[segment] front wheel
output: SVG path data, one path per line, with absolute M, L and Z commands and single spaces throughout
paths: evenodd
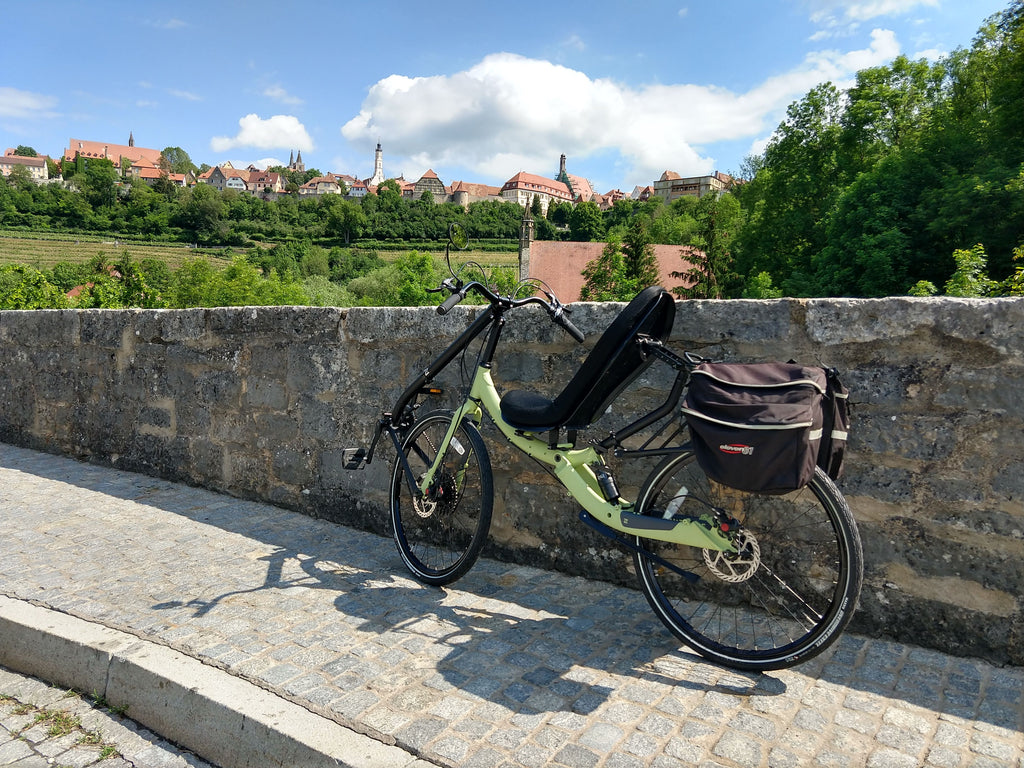
M 391 472 L 390 512 L 394 539 L 404 562 L 416 578 L 425 583 L 438 586 L 450 583 L 464 575 L 476 561 L 489 531 L 493 502 L 493 485 L 491 467 L 484 443 L 476 426 L 465 419 L 458 425 L 452 438 L 445 444 L 444 439 L 453 417 L 450 412 L 436 411 L 428 414 L 415 424 L 403 442 L 403 451 L 415 480 L 418 485 L 440 452 L 442 457 L 432 482 L 422 495 L 411 488 L 402 458 L 396 455 Z
M 636 538 L 641 551 L 633 555 L 640 586 L 655 613 L 679 639 L 707 658 L 732 668 L 758 671 L 787 668 L 811 658 L 834 642 L 849 622 L 857 604 L 863 577 L 862 546 L 854 519 L 842 494 L 819 467 L 808 486 L 785 495 L 747 493 L 720 485 L 706 476 L 691 452 L 665 459 L 647 478 L 636 502 L 639 515 L 698 517 L 720 510 L 741 524 L 735 535 L 736 553 L 727 553 Z M 680 571 L 651 559 L 646 553 L 652 553 Z

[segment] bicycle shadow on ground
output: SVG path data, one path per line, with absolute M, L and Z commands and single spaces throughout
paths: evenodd
M 441 683 L 489 699 L 501 695 L 510 707 L 524 708 L 541 704 L 516 685 L 565 687 L 562 696 L 583 709 L 608 699 L 612 688 L 647 679 L 682 688 L 737 696 L 780 695 L 795 684 L 798 691 L 819 684 L 901 700 L 913 706 L 1004 727 L 1016 725 L 1024 671 L 1002 670 L 998 699 L 976 693 L 978 676 L 995 675 L 983 660 L 951 658 L 939 652 L 848 634 L 819 657 L 790 671 L 753 676 L 721 669 L 680 648 L 650 612 L 640 592 L 485 560 L 449 591 L 422 587 L 407 576 L 391 540 L 295 513 L 202 490 L 187 489 L 198 497 L 183 505 L 179 493 L 169 482 L 27 451 L 4 449 L 4 466 L 124 499 L 138 502 L 263 543 L 270 551 L 262 575 L 244 584 L 150 606 L 155 616 L 176 610 L 212 620 L 231 595 L 285 592 L 294 586 L 326 591 L 337 615 L 349 617 L 368 633 L 391 633 L 404 648 L 432 649 Z M 521 667 L 512 665 L 505 647 L 522 648 Z M 907 667 L 917 658 L 920 673 L 908 680 Z
M 406 574 L 390 539 L 338 528 L 359 540 L 359 546 L 350 549 L 326 539 L 313 546 L 302 533 L 277 538 L 277 549 L 262 559 L 268 564 L 262 583 L 203 597 L 155 604 L 156 611 L 187 609 L 196 619 L 216 614 L 218 607 L 235 596 L 300 587 L 321 590 L 333 595 L 333 607 L 357 635 L 373 635 L 375 647 L 390 659 L 391 669 L 377 673 L 371 685 L 379 691 L 418 689 L 435 692 L 453 689 L 516 713 L 565 712 L 587 716 L 617 696 L 618 690 L 635 682 L 658 682 L 662 688 L 746 696 L 784 694 L 786 685 L 772 676 L 726 671 L 674 647 L 670 636 L 642 608 L 646 605 L 638 592 L 483 559 L 460 582 L 443 589 L 421 585 Z M 335 659 L 329 665 L 338 688 L 351 690 L 367 683 L 358 669 L 367 652 L 355 646 L 349 660 Z M 584 594 L 595 599 L 589 606 L 566 606 Z M 565 581 L 579 587 L 567 593 Z M 622 610 L 632 596 L 635 607 Z M 372 658 L 366 668 L 376 667 Z

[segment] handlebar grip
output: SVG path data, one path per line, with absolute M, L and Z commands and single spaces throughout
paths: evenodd
M 437 313 L 440 315 L 445 315 L 455 306 L 463 300 L 464 296 L 460 291 L 457 291 L 448 296 L 442 304 L 437 307 Z
M 584 341 L 585 337 L 584 333 L 577 327 L 564 314 L 560 314 L 557 319 L 558 324 L 575 339 L 578 343 L 582 343 Z

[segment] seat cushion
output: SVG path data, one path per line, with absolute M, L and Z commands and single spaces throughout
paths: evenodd
M 503 394 L 500 405 L 502 418 L 509 424 L 515 428 L 527 431 L 550 429 L 550 425 L 558 420 L 554 407 L 554 401 L 535 392 L 523 390 L 512 390 Z

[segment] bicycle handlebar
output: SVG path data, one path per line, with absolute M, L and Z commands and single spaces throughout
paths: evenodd
M 552 321 L 561 327 L 578 342 L 582 342 L 585 336 L 581 330 L 571 322 L 567 315 L 570 310 L 559 302 L 553 294 L 544 291 L 550 299 L 546 300 L 538 296 L 531 296 L 521 299 L 500 296 L 482 283 L 475 281 L 463 284 L 449 277 L 434 291 L 447 290 L 451 293 L 437 308 L 437 314 L 444 316 L 466 297 L 470 291 L 478 293 L 493 305 L 501 306 L 507 309 L 515 308 L 531 304 L 538 304 L 545 308 Z
M 455 290 L 437 308 L 437 313 L 440 315 L 445 315 L 455 306 L 465 298 L 465 294 L 459 290 Z
M 552 317 L 553 321 L 559 325 L 575 339 L 578 343 L 582 343 L 585 337 L 584 333 L 576 326 L 571 321 L 566 315 L 567 309 L 560 304 Z

